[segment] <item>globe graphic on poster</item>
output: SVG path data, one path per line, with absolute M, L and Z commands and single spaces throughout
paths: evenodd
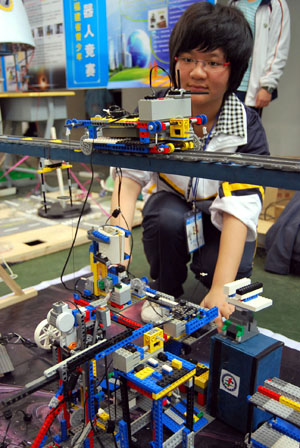
M 135 67 L 142 67 L 140 68 L 148 67 L 150 60 L 151 53 L 150 44 L 149 38 L 146 32 L 142 30 L 136 30 L 129 35 L 127 46 L 127 51 L 131 54 L 132 58 L 132 66 Z

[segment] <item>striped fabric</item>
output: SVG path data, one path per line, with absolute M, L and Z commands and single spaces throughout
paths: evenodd
M 220 198 L 224 197 L 233 196 L 243 196 L 248 195 L 257 194 L 260 199 L 261 203 L 263 203 L 264 195 L 264 189 L 262 186 L 252 185 L 247 184 L 235 183 L 224 182 L 220 185 L 219 192 L 219 196 Z
M 238 9 L 240 9 L 243 13 L 245 17 L 249 24 L 253 34 L 254 37 L 255 35 L 255 20 L 256 12 L 258 8 L 261 1 L 262 0 L 257 0 L 254 2 L 248 2 L 248 0 L 240 0 L 237 4 Z M 249 61 L 248 69 L 245 73 L 241 83 L 238 89 L 240 91 L 246 92 L 248 88 L 248 85 L 249 81 L 252 62 L 252 56 Z

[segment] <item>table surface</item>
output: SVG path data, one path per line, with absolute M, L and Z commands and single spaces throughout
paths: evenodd
M 72 293 L 59 285 L 55 285 L 39 292 L 38 296 L 29 300 L 9 307 L 1 311 L 0 320 L 0 326 L 2 335 L 12 332 L 16 332 L 27 338 L 33 339 L 34 331 L 38 323 L 45 318 L 53 303 L 59 300 L 72 300 Z M 19 344 L 10 344 L 6 347 L 15 368 L 14 372 L 0 378 L 0 399 L 14 394 L 15 389 L 41 376 L 43 371 L 53 364 L 50 353 L 38 348 L 27 348 Z M 14 423 L 8 432 L 8 440 L 15 440 L 19 436 L 18 443 L 26 438 L 32 441 L 37 433 L 42 423 L 41 416 L 37 417 L 37 413 L 42 411 L 44 419 L 47 413 L 47 406 L 52 393 L 56 391 L 56 383 L 48 385 L 47 391 L 39 391 L 12 406 Z M 197 446 L 204 448 L 229 448 L 241 446 L 245 435 L 219 421 L 215 420 L 196 435 Z M 280 378 L 300 387 L 300 357 L 297 351 L 284 347 Z M 194 359 L 205 363 L 209 362 L 210 346 L 210 335 L 207 335 L 198 343 L 189 356 Z M 25 426 L 26 431 L 24 434 L 24 424 L 20 418 L 19 410 L 24 410 L 33 414 L 33 420 Z M 124 314 L 135 320 L 139 320 L 139 313 L 140 304 L 126 310 Z M 3 418 L 0 422 L 0 439 L 4 436 L 8 423 Z M 140 446 L 149 446 L 146 437 Z M 116 326 L 109 328 L 111 334 L 116 332 Z M 66 283 L 70 287 L 74 285 L 74 281 Z
M 67 96 L 74 96 L 76 92 L 72 91 L 66 91 L 68 90 L 64 91 L 52 91 L 32 92 L 23 91 L 21 92 L 1 92 L 0 95 L 0 99 L 3 98 L 23 98 L 42 97 L 57 97 L 62 96 L 60 97 Z

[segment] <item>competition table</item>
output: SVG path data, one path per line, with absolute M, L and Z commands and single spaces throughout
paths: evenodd
M 9 307 L 1 311 L 0 318 L 1 333 L 4 335 L 10 332 L 15 332 L 26 338 L 33 340 L 33 334 L 37 324 L 45 318 L 53 303 L 59 300 L 71 300 L 72 293 L 66 290 L 60 285 L 54 285 L 39 292 L 38 297 L 29 300 Z M 14 394 L 16 387 L 21 386 L 39 377 L 43 371 L 53 364 L 50 353 L 38 348 L 27 348 L 19 344 L 15 345 L 11 344 L 6 346 L 15 369 L 12 373 L 3 376 L 0 380 L 0 398 L 7 397 Z M 57 390 L 55 382 L 48 386 L 46 391 L 41 391 L 29 396 L 10 407 L 13 411 L 12 423 L 8 432 L 8 440 L 18 440 L 19 447 L 22 440 L 33 441 L 45 417 L 51 394 Z M 196 435 L 195 446 L 201 446 L 201 448 L 224 448 L 241 447 L 245 435 L 219 421 L 215 420 Z M 284 346 L 280 378 L 300 387 L 300 357 L 298 352 Z M 201 362 L 209 362 L 211 334 L 206 336 L 194 347 L 192 352 L 189 356 Z M 125 315 L 135 320 L 140 320 L 139 304 L 124 311 Z M 150 428 L 148 433 L 143 430 L 143 439 L 139 442 L 141 447 L 148 447 L 152 436 Z M 0 439 L 2 441 L 7 427 L 7 422 L 3 417 L 0 421 Z M 22 417 L 23 411 L 33 415 L 32 420 L 24 425 Z M 121 330 L 114 323 L 109 332 L 110 337 Z M 71 281 L 66 284 L 71 288 Z M 101 369 L 98 374 L 102 375 Z

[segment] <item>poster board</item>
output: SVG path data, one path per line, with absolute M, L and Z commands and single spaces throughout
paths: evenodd
M 153 86 L 161 87 L 169 85 L 169 78 L 166 72 L 169 66 L 168 47 L 169 36 L 175 24 L 186 8 L 196 2 L 194 0 L 23 0 L 36 47 L 28 52 L 18 54 L 17 67 L 13 56 L 1 57 L 1 65 L 4 91 L 30 91 L 73 89 L 83 89 L 107 87 L 116 89 L 149 86 L 149 70 L 153 67 L 154 79 Z M 208 0 L 214 4 L 214 0 Z

